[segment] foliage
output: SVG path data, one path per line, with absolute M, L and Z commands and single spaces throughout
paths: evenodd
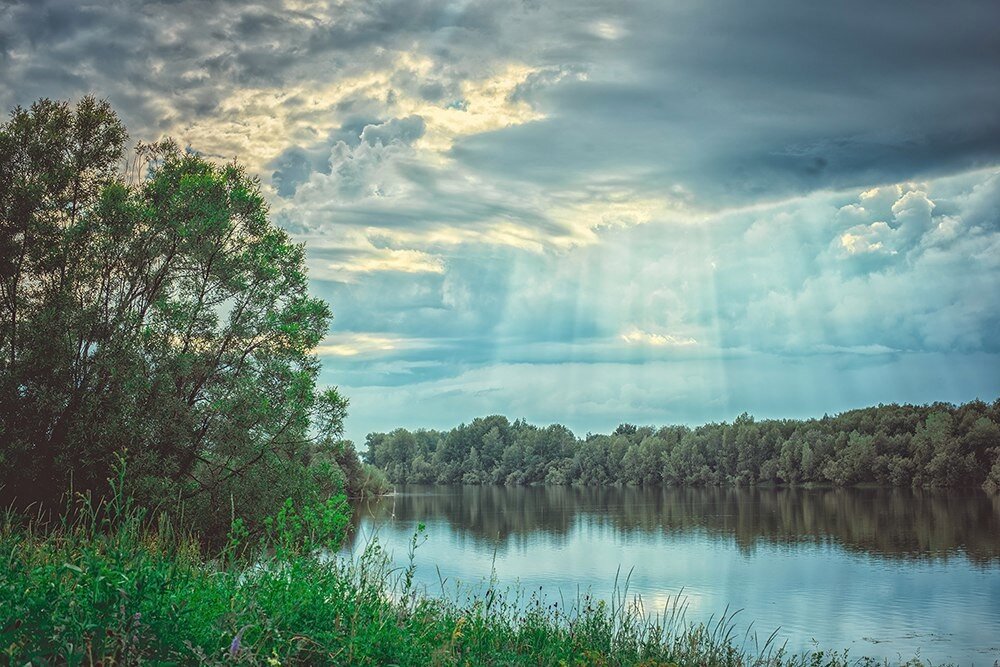
M 745 413 L 731 423 L 655 428 L 621 424 L 612 435 L 588 435 L 580 440 L 560 424 L 542 428 L 499 416 L 480 418 L 446 432 L 398 430 L 367 435 L 366 461 L 384 470 L 391 483 L 541 484 L 628 485 L 636 486 L 809 484 L 949 487 L 982 486 L 988 490 L 1000 490 L 1000 398 L 990 405 L 977 400 L 960 406 L 938 403 L 931 405 L 882 405 L 809 420 L 756 420 Z
M 328 304 L 309 295 L 303 248 L 270 222 L 258 184 L 237 164 L 218 165 L 167 142 L 139 148 L 127 175 L 122 169 L 127 133 L 108 104 L 86 97 L 75 106 L 43 99 L 27 110 L 18 108 L 0 129 L 0 468 L 1 502 L 55 504 L 66 486 L 106 495 L 108 470 L 118 455 L 129 459 L 130 493 L 145 507 L 180 498 L 187 517 L 208 535 L 224 535 L 235 507 L 253 527 L 287 497 L 308 505 L 333 492 L 343 476 L 334 466 L 312 467 L 316 454 L 339 439 L 347 401 L 335 391 L 317 388 L 318 360 L 312 352 L 327 331 L 331 316 Z
M 384 495 L 390 492 L 392 487 L 385 474 L 379 469 L 369 464 L 363 463 L 358 485 L 358 497 L 368 497 Z
M 413 585 L 413 555 L 420 542 L 415 534 L 409 568 L 391 570 L 387 556 L 374 544 L 356 561 L 346 561 L 316 550 L 307 523 L 291 519 L 300 514 L 293 504 L 285 507 L 285 518 L 272 520 L 274 543 L 236 556 L 233 548 L 207 563 L 198 556 L 198 547 L 162 520 L 152 529 L 145 513 L 118 495 L 109 507 L 81 503 L 73 518 L 54 525 L 24 522 L 24 517 L 9 511 L 0 522 L 0 643 L 4 661 L 11 664 L 179 664 L 502 665 L 838 665 L 874 663 L 848 660 L 846 653 L 788 655 L 770 639 L 759 643 L 754 636 L 735 638 L 730 618 L 707 625 L 685 623 L 679 602 L 660 616 L 647 616 L 640 599 L 628 595 L 627 581 L 609 601 L 582 596 L 566 610 L 536 592 L 527 597 L 499 589 L 495 578 L 484 595 L 462 601 L 430 598 Z
M 344 439 L 323 451 L 317 453 L 314 458 L 315 463 L 321 463 L 327 460 L 333 469 L 339 470 L 342 474 L 342 489 L 350 499 L 359 499 L 387 494 L 392 489 L 385 474 L 380 470 L 361 461 L 352 442 Z
M 337 548 L 343 540 L 350 520 L 350 511 L 346 503 L 346 498 L 342 495 L 328 499 L 324 502 L 298 509 L 291 499 L 287 499 L 275 516 L 265 518 L 266 538 L 265 543 L 271 545 L 279 558 L 292 554 L 307 552 L 316 545 Z

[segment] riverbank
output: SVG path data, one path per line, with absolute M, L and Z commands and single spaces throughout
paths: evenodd
M 141 513 L 107 508 L 48 526 L 8 512 L 0 528 L 0 650 L 8 664 L 137 664 L 141 662 L 194 663 L 404 665 L 515 664 L 550 665 L 845 665 L 859 662 L 843 653 L 785 654 L 774 640 L 737 637 L 726 618 L 709 625 L 684 623 L 678 605 L 666 616 L 648 616 L 624 586 L 612 599 L 600 601 L 582 597 L 566 609 L 541 597 L 514 599 L 493 585 L 482 595 L 462 603 L 429 596 L 414 583 L 414 565 L 393 569 L 377 543 L 356 559 L 324 559 L 314 555 L 319 542 L 299 538 L 300 523 L 286 520 L 264 543 L 243 544 L 237 530 L 224 550 L 207 559 L 194 539 L 174 532 L 167 521 L 147 522 Z

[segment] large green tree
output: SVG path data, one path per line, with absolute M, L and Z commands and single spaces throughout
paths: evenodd
M 334 390 L 317 389 L 318 360 L 312 352 L 332 320 L 328 305 L 308 294 L 303 248 L 270 222 L 258 183 L 236 164 L 218 165 L 168 142 L 139 147 L 126 165 L 126 130 L 108 104 L 88 97 L 74 105 L 42 99 L 29 109 L 16 109 L 0 130 L 0 481 L 4 500 L 55 502 L 68 485 L 103 493 L 112 463 L 124 456 L 133 493 L 146 502 L 179 499 L 209 523 L 229 520 L 231 506 L 266 511 L 286 496 L 305 497 L 319 493 L 325 471 L 311 464 L 319 447 L 338 441 L 347 402 Z

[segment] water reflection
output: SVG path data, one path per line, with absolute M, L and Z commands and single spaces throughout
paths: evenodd
M 1000 559 L 1000 500 L 976 490 L 962 492 L 897 489 L 783 489 L 687 488 L 658 489 L 562 487 L 433 487 L 401 486 L 398 494 L 361 505 L 355 515 L 356 526 L 365 518 L 381 525 L 392 517 L 404 523 L 445 521 L 456 535 L 502 553 L 512 546 L 523 548 L 538 533 L 556 539 L 569 535 L 581 522 L 627 534 L 668 534 L 700 532 L 713 538 L 732 540 L 744 556 L 753 553 L 760 543 L 774 544 L 833 543 L 849 551 L 889 559 L 944 559 L 959 553 L 982 565 Z
M 945 492 L 875 489 L 832 490 L 698 488 L 694 489 L 466 487 L 402 487 L 399 494 L 362 506 L 356 517 L 356 536 L 349 548 L 359 552 L 374 534 L 402 568 L 417 523 L 426 523 L 426 542 L 417 553 L 416 581 L 432 593 L 459 594 L 480 591 L 493 572 L 504 586 L 544 592 L 550 601 L 571 600 L 580 590 L 608 600 L 614 592 L 615 572 L 630 573 L 630 592 L 641 595 L 647 610 L 661 610 L 666 601 L 682 592 L 689 602 L 687 620 L 704 621 L 726 609 L 743 609 L 736 631 L 781 629 L 778 636 L 793 651 L 821 647 L 896 661 L 917 655 L 935 662 L 993 665 L 1000 652 L 1000 503 L 980 491 Z

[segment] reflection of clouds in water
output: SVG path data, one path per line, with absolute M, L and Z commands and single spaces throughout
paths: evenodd
M 683 588 L 675 591 L 663 590 L 652 590 L 648 591 L 636 590 L 635 594 L 640 597 L 643 611 L 650 615 L 657 615 L 661 618 L 677 618 L 682 621 L 686 619 L 688 613 L 704 612 L 709 608 L 707 595 L 694 589 Z

